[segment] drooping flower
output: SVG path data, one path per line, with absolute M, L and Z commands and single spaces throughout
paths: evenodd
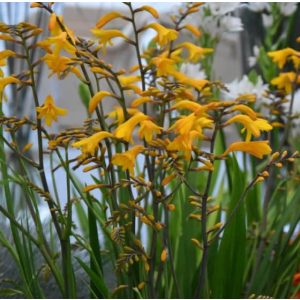
M 47 54 L 41 59 L 45 61 L 48 67 L 52 72 L 49 75 L 50 78 L 53 74 L 57 74 L 58 78 L 59 78 L 63 75 L 70 72 L 75 74 L 79 79 L 83 79 L 80 72 L 76 67 L 72 65 L 72 60 L 68 57 L 64 56 L 60 56 L 52 54 Z
M 231 152 L 240 151 L 248 153 L 258 158 L 262 159 L 264 155 L 269 155 L 272 151 L 268 141 L 253 141 L 249 142 L 236 142 L 231 144 L 224 153 L 223 155 L 225 156 L 229 154 Z
M 82 153 L 85 155 L 89 155 L 93 156 L 98 148 L 101 141 L 106 138 L 111 138 L 114 136 L 110 133 L 105 131 L 101 131 L 101 132 L 96 133 L 89 137 L 81 140 L 72 144 L 72 147 L 77 148 L 81 148 Z
M 249 117 L 250 116 L 244 115 L 236 115 L 229 119 L 225 124 L 226 125 L 231 124 L 235 122 L 241 123 L 244 127 L 243 131 L 246 130 L 247 132 L 246 136 L 246 140 L 248 143 L 251 139 L 252 135 L 256 136 L 254 137 L 258 137 L 261 135 L 261 131 L 268 131 L 272 130 L 273 127 L 269 124 L 267 120 L 259 118 L 258 118 L 254 120 Z
M 248 106 L 243 104 L 239 104 L 232 107 L 234 108 L 231 108 L 231 111 L 239 111 L 244 113 L 249 116 L 252 120 L 256 120 L 257 118 L 257 113 L 252 109 Z
M 132 101 L 131 106 L 133 108 L 137 108 L 139 105 L 150 102 L 154 102 L 153 101 L 150 97 L 139 97 Z
M 191 24 L 187 24 L 183 26 L 183 28 L 191 32 L 191 33 L 197 37 L 200 37 L 202 33 L 201 32 L 199 29 Z
M 113 20 L 118 18 L 122 18 L 123 16 L 123 15 L 117 12 L 113 11 L 113 12 L 108 13 L 103 16 L 97 21 L 96 26 L 97 29 L 101 29 L 103 27 L 108 23 Z
M 111 47 L 113 45 L 112 40 L 112 39 L 117 38 L 122 38 L 126 40 L 128 40 L 128 39 L 120 30 L 114 29 L 106 29 L 108 30 L 103 29 L 99 29 L 95 28 L 96 29 L 91 29 L 91 31 L 98 39 L 99 37 L 99 44 L 102 45 L 104 53 L 106 51 L 106 47 L 108 43 Z
M 123 89 L 126 90 L 132 90 L 136 93 L 139 94 L 142 92 L 141 89 L 134 83 L 137 83 L 141 81 L 141 76 L 135 75 L 128 75 L 130 76 L 123 75 L 119 75 L 118 78 Z
M 293 72 L 287 72 L 283 73 L 280 73 L 279 76 L 271 80 L 271 84 L 276 86 L 280 89 L 283 89 L 287 94 L 291 93 L 293 86 L 296 80 L 296 74 Z M 297 81 L 296 83 L 300 83 L 300 76 L 298 76 Z
M 172 41 L 177 39 L 178 37 L 178 33 L 176 30 L 164 27 L 164 26 L 158 23 L 151 23 L 146 26 L 145 29 L 150 28 L 156 31 L 157 33 L 157 34 L 154 40 L 162 47 L 165 46 Z
M 2 50 L 4 51 L 0 51 L 0 67 L 2 67 L 6 65 L 6 59 L 12 56 L 16 56 L 16 53 L 14 51 L 8 50 Z
M 101 91 L 97 93 L 91 98 L 91 99 L 89 103 L 89 110 L 88 108 L 89 113 L 93 113 L 97 106 L 103 99 L 104 98 L 108 96 L 112 96 L 113 95 L 109 92 L 105 91 Z
M 191 156 L 192 147 L 193 143 L 196 139 L 200 137 L 200 133 L 195 130 L 191 130 L 185 134 L 181 134 L 179 135 L 172 141 L 167 145 L 167 150 L 170 151 L 175 151 L 179 152 L 182 151 L 184 155 L 185 159 L 190 160 Z
M 149 119 L 150 118 L 141 112 L 139 112 L 135 114 L 132 117 L 122 124 L 118 126 L 116 130 L 115 131 L 115 137 L 121 139 L 122 139 L 128 142 L 133 143 L 133 131 L 138 124 L 142 121 Z
M 189 77 L 184 74 L 180 72 L 176 72 L 172 74 L 180 83 L 190 86 L 201 92 L 204 87 L 209 83 L 209 81 L 204 79 L 196 79 Z
M 166 76 L 171 75 L 177 72 L 175 64 L 177 63 L 172 59 L 165 56 L 167 55 L 161 54 L 161 55 L 152 59 L 151 62 L 152 63 L 156 66 L 157 70 L 157 76 Z
M 122 153 L 118 153 L 113 156 L 111 162 L 113 164 L 122 167 L 122 168 L 125 172 L 127 170 L 130 172 L 131 176 L 134 176 L 134 172 L 135 162 L 137 155 L 141 153 L 144 149 L 145 148 L 141 145 L 136 145 L 127 151 Z
M 146 11 L 151 14 L 154 18 L 158 19 L 159 18 L 159 14 L 158 14 L 157 10 L 152 7 L 148 5 L 145 5 L 135 10 L 136 12 L 141 11 Z
M 63 116 L 67 114 L 67 110 L 56 106 L 54 102 L 54 100 L 52 96 L 48 95 L 45 100 L 44 105 L 40 107 L 37 107 L 36 110 L 38 114 L 38 118 L 41 119 L 45 119 L 45 122 L 47 126 L 51 126 L 52 122 L 53 121 L 57 121 L 57 117 L 59 116 Z
M 120 106 L 116 106 L 113 111 L 111 111 L 108 115 L 108 117 L 112 119 L 116 119 L 119 126 L 121 124 L 125 121 L 124 111 L 122 107 Z M 127 112 L 129 115 L 133 115 L 138 112 L 140 112 L 135 108 L 127 108 Z
M 300 57 L 300 52 L 297 51 L 291 48 L 286 48 L 280 50 L 268 52 L 268 56 L 272 58 L 273 62 L 277 64 L 280 69 L 282 69 L 286 63 L 288 59 L 292 56 Z
M 205 48 L 199 47 L 189 42 L 183 42 L 185 43 L 181 43 L 178 47 L 182 47 L 187 49 L 189 51 L 189 55 L 188 60 L 193 62 L 195 63 L 199 61 L 203 56 L 212 53 L 214 50 L 211 48 Z
M 3 93 L 5 88 L 8 84 L 12 84 L 21 83 L 19 82 L 21 81 L 16 78 L 12 76 L 10 76 L 6 77 L 0 78 L 0 102 L 1 102 L 3 97 Z
M 48 28 L 52 36 L 57 36 L 63 31 L 60 25 L 61 23 L 64 27 L 64 30 L 68 35 L 74 44 L 75 44 L 76 39 L 73 31 L 67 27 L 64 23 L 63 18 L 62 16 L 58 16 L 54 13 L 53 12 L 50 16 L 48 26 Z
M 149 120 L 145 120 L 140 122 L 140 128 L 138 132 L 139 138 L 143 139 L 143 138 L 148 142 L 152 141 L 154 133 L 155 134 L 159 134 L 161 133 L 163 128 L 157 125 L 153 122 Z
M 45 40 L 38 43 L 38 45 L 44 48 L 45 49 L 51 45 L 53 45 L 54 46 L 52 54 L 58 56 L 62 50 L 64 50 L 72 55 L 75 54 L 76 48 L 68 41 L 66 32 L 61 32 L 61 33 L 55 36 L 50 37 Z

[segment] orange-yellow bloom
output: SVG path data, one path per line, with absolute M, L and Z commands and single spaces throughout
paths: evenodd
M 141 7 L 136 10 L 137 11 L 146 11 L 151 14 L 154 18 L 158 19 L 159 18 L 159 14 L 158 14 L 157 10 L 150 6 L 146 5 L 145 5 Z
M 48 67 L 52 71 L 49 75 L 50 78 L 53 74 L 57 74 L 58 78 L 61 78 L 62 75 L 65 75 L 70 72 L 74 73 L 79 79 L 83 79 L 80 72 L 76 67 L 71 65 L 72 64 L 72 60 L 68 57 L 64 56 L 60 56 L 52 54 L 46 54 L 42 59 L 45 61 Z
M 112 40 L 112 39 L 117 38 L 122 38 L 126 40 L 128 40 L 128 39 L 120 30 L 114 29 L 109 29 L 105 30 L 103 29 L 99 29 L 96 28 L 91 30 L 91 31 L 98 39 L 99 37 L 99 44 L 103 46 L 103 50 L 105 51 L 106 50 L 106 46 L 108 43 L 111 47 L 113 45 Z
M 179 45 L 179 47 L 181 47 L 185 48 L 189 51 L 189 55 L 188 60 L 193 62 L 195 63 L 199 61 L 203 56 L 209 54 L 213 52 L 213 49 L 211 48 L 205 48 L 199 47 L 189 42 L 185 42 Z
M 208 80 L 202 79 L 197 79 L 191 78 L 180 72 L 174 72 L 172 75 L 181 83 L 192 87 L 201 92 L 204 87 L 206 87 L 209 82 Z
M 111 12 L 107 14 L 106 14 L 100 18 L 96 24 L 97 29 L 100 29 L 108 23 L 113 20 L 117 18 L 122 18 L 123 16 L 123 15 L 117 12 Z
M 44 47 L 46 50 L 48 45 L 49 48 L 49 45 L 54 45 L 53 55 L 59 55 L 62 50 L 64 50 L 73 55 L 74 53 L 75 55 L 76 48 L 68 41 L 66 32 L 61 32 L 61 33 L 55 36 L 50 37 L 47 39 L 38 43 L 38 45 Z
M 246 140 L 248 143 L 251 139 L 251 136 L 254 135 L 255 137 L 259 137 L 261 135 L 261 131 L 268 131 L 272 130 L 273 127 L 269 124 L 267 120 L 259 118 L 255 119 L 257 120 L 252 120 L 249 116 L 245 115 L 236 115 L 228 120 L 225 124 L 231 124 L 235 122 L 241 123 L 244 127 L 243 131 L 245 130 L 247 131 Z
M 230 110 L 235 111 L 239 111 L 244 113 L 248 115 L 252 120 L 256 120 L 257 116 L 257 113 L 248 106 L 243 104 L 238 104 L 240 105 L 236 105 Z
M 137 85 L 133 84 L 141 81 L 141 77 L 136 75 L 124 76 L 126 75 L 119 75 L 118 78 L 122 87 L 123 88 L 127 90 L 132 90 L 138 94 L 142 93 L 141 92 L 141 90 Z
M 113 95 L 109 92 L 105 91 L 101 91 L 97 93 L 91 98 L 91 99 L 89 103 L 89 110 L 88 108 L 89 113 L 93 113 L 97 106 L 103 99 L 104 98 L 108 96 L 112 96 Z
M 203 112 L 207 110 L 207 107 L 200 104 L 194 101 L 187 100 L 184 100 L 180 101 L 171 107 L 174 109 L 183 110 L 190 110 L 198 113 L 203 111 Z
M 135 114 L 123 124 L 119 125 L 115 131 L 115 137 L 121 139 L 125 140 L 125 141 L 133 143 L 133 139 L 132 134 L 133 136 L 133 131 L 138 124 L 142 121 L 149 119 L 149 117 L 144 114 L 140 112 L 139 112 Z
M 157 32 L 157 34 L 154 40 L 162 47 L 165 46 L 172 41 L 177 39 L 178 37 L 178 33 L 176 30 L 167 28 L 162 25 L 158 23 L 151 23 L 145 27 L 145 29 L 150 28 L 151 28 Z
M 81 148 L 82 153 L 86 155 L 88 154 L 92 156 L 96 154 L 95 153 L 99 146 L 99 144 L 103 139 L 107 138 L 111 138 L 114 136 L 110 133 L 105 131 L 101 131 L 101 132 L 96 133 L 89 137 L 81 140 L 72 144 L 72 147 L 79 148 Z
M 7 76 L 9 77 L 0 78 L 0 102 L 2 101 L 3 93 L 3 92 L 5 88 L 8 84 L 13 84 L 20 83 L 20 81 L 16 78 L 12 76 Z
M 4 51 L 0 51 L 0 67 L 7 65 L 6 64 L 6 59 L 12 56 L 16 56 L 16 53 L 14 51 L 8 50 L 2 50 Z
M 287 94 L 291 93 L 293 86 L 293 85 L 296 80 L 296 74 L 293 72 L 286 72 L 284 73 L 280 73 L 279 76 L 271 80 L 271 84 L 276 86 L 280 89 L 284 89 Z M 297 81 L 296 83 L 300 83 L 300 76 L 298 76 Z
M 129 170 L 131 176 L 134 176 L 134 172 L 135 162 L 137 155 L 141 153 L 144 149 L 145 148 L 141 145 L 136 145 L 129 150 L 125 152 L 115 154 L 112 158 L 112 164 L 122 167 L 123 170 Z
M 176 72 L 177 72 L 175 64 L 177 63 L 172 59 L 167 57 L 163 54 L 159 56 L 152 59 L 151 62 L 152 63 L 156 66 L 157 70 L 157 76 L 166 76 L 174 74 Z
M 192 130 L 188 132 L 189 133 L 179 135 L 171 142 L 167 145 L 167 150 L 172 151 L 182 151 L 184 155 L 185 159 L 189 160 L 191 157 L 192 146 L 195 139 L 201 137 L 198 131 L 194 130 Z
M 131 106 L 133 108 L 137 108 L 139 105 L 150 102 L 154 102 L 153 101 L 150 97 L 139 97 L 132 101 Z
M 52 36 L 57 36 L 62 32 L 63 32 L 59 23 L 58 21 L 59 19 L 60 23 L 64 25 L 64 30 L 68 35 L 71 39 L 74 44 L 76 39 L 74 33 L 74 32 L 67 27 L 64 23 L 63 18 L 62 16 L 58 16 L 54 13 L 53 12 L 50 16 L 48 26 L 48 28 Z
M 38 118 L 40 119 L 44 118 L 47 126 L 51 126 L 52 122 L 53 121 L 57 121 L 57 117 L 59 116 L 63 116 L 67 114 L 67 110 L 56 106 L 52 97 L 50 95 L 46 97 L 46 98 L 43 106 L 35 108 L 38 114 Z
M 269 155 L 272 151 L 272 150 L 269 145 L 269 141 L 254 141 L 250 142 L 238 142 L 232 143 L 224 153 L 223 155 L 225 156 L 229 154 L 230 152 L 239 151 L 245 152 L 258 158 L 262 159 L 264 155 Z
M 183 26 L 183 28 L 189 31 L 197 37 L 200 37 L 201 35 L 201 31 L 197 28 L 194 26 L 190 24 L 186 24 L 188 25 Z
M 113 111 L 111 111 L 108 115 L 108 117 L 112 119 L 116 119 L 118 124 L 118 125 L 122 124 L 125 120 L 124 112 L 122 107 L 120 106 L 116 106 Z M 127 112 L 129 115 L 133 115 L 139 111 L 135 108 L 127 108 Z
M 145 142 L 149 142 L 152 141 L 154 133 L 155 134 L 160 134 L 163 128 L 157 125 L 153 122 L 149 120 L 145 120 L 140 122 L 140 128 L 138 132 L 139 137 L 142 139 L 144 138 L 147 141 Z
M 268 57 L 269 55 L 276 64 L 277 64 L 280 69 L 282 69 L 287 61 L 291 56 L 300 56 L 300 52 L 297 51 L 291 48 L 285 48 L 285 49 L 274 51 L 268 52 Z

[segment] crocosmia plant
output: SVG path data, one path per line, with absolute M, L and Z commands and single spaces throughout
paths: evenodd
M 241 7 L 236 3 L 183 3 L 177 13 L 170 15 L 169 25 L 162 23 L 157 9 L 143 3 L 124 3 L 123 11 L 112 11 L 100 17 L 86 39 L 77 35 L 56 11 L 56 3 L 33 2 L 30 9 L 43 11 L 43 18 L 48 18 L 48 27 L 45 31 L 25 21 L 15 25 L 0 23 L 0 39 L 10 46 L 0 52 L 0 122 L 1 212 L 0 239 L 3 255 L 14 267 L 14 275 L 0 270 L 0 294 L 5 297 L 48 298 L 297 298 L 300 291 L 300 239 L 299 230 L 300 212 L 299 167 L 295 126 L 298 115 L 294 111 L 299 83 L 300 50 L 288 45 L 284 48 L 270 46 L 264 57 L 272 67 L 272 79 L 258 73 L 244 74 L 249 88 L 245 88 L 236 81 L 229 84 L 214 79 L 213 64 L 217 45 L 222 46 L 222 35 L 243 30 L 242 20 L 232 13 Z M 54 80 L 63 81 L 68 77 L 76 77 L 83 106 L 82 113 L 85 119 L 81 126 L 57 130 L 62 119 L 71 113 L 55 97 L 56 93 L 41 98 L 37 79 L 42 66 Z M 122 52 L 117 57 L 116 67 L 105 59 L 117 42 L 121 41 L 133 51 L 135 64 L 126 69 L 122 68 Z M 6 111 L 7 103 L 22 103 L 19 92 L 27 88 L 31 94 L 33 116 L 15 116 Z M 31 141 L 22 148 L 16 133 L 25 127 L 31 130 Z M 133 29 L 132 37 L 111 25 L 117 21 Z M 24 66 L 20 73 L 7 73 L 7 66 L 14 63 Z M 150 33 L 153 37 L 146 47 L 142 46 L 142 37 Z M 194 77 L 186 71 L 188 65 L 199 70 Z M 10 97 L 11 86 L 18 87 L 16 97 Z M 41 54 L 37 59 L 32 54 L 37 48 Z M 142 25 L 138 21 L 142 18 L 148 19 Z M 58 189 L 59 182 L 64 187 L 63 192 Z M 252 7 L 259 14 L 258 5 Z

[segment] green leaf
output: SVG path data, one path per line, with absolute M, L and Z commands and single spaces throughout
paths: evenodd
M 89 89 L 87 85 L 83 83 L 80 83 L 78 87 L 78 91 L 80 96 L 81 101 L 88 111 L 89 103 L 91 97 Z
M 243 276 L 246 265 L 246 235 L 245 212 L 244 205 L 241 205 L 224 231 L 215 261 L 214 272 L 212 283 L 210 286 L 213 298 L 240 298 L 242 294 L 243 282 Z M 234 157 L 229 160 L 231 173 L 234 183 L 232 189 L 230 196 L 230 200 L 226 219 L 228 219 L 238 202 L 245 188 L 245 174 L 241 171 L 235 158 Z

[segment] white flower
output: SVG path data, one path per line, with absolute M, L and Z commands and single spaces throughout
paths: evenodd
M 254 94 L 256 95 L 258 99 L 264 99 L 264 94 L 266 90 L 268 87 L 268 85 L 263 83 L 261 76 L 258 77 L 257 82 L 256 84 L 253 84 L 249 79 L 247 75 L 244 75 L 242 79 L 242 80 L 235 79 L 233 82 L 226 84 L 226 85 L 229 90 L 229 92 L 227 92 L 223 95 L 228 99 L 234 99 L 238 97 L 243 94 Z
M 188 22 L 196 26 L 200 27 L 202 32 L 209 34 L 212 39 L 216 38 L 219 39 L 226 32 L 234 32 L 243 30 L 243 25 L 240 18 L 229 15 L 241 5 L 238 1 L 237 3 L 206 3 L 203 8 L 209 9 L 212 15 L 208 15 L 205 13 L 206 9 L 201 9 L 197 18 L 189 18 Z
M 273 19 L 272 15 L 262 14 L 262 18 L 263 24 L 265 28 L 271 27 L 273 23 Z
M 234 11 L 235 10 L 240 6 L 240 2 L 227 2 L 229 3 L 224 2 L 220 2 L 216 3 L 213 2 L 205 4 L 209 7 L 209 8 L 212 15 L 215 16 L 221 16 Z
M 277 4 L 279 7 L 281 14 L 285 16 L 291 16 L 296 11 L 297 7 L 297 3 L 291 2 L 278 2 Z
M 241 19 L 237 17 L 229 16 L 224 16 L 220 21 L 220 26 L 224 31 L 225 32 L 238 32 L 243 30 L 243 25 Z
M 270 9 L 270 4 L 265 2 L 251 2 L 253 3 L 249 3 L 248 6 L 249 10 L 253 11 L 254 12 L 261 12 L 266 9 L 268 12 Z
M 207 78 L 205 73 L 204 71 L 199 64 L 185 63 L 184 62 L 181 66 L 181 70 L 180 71 L 184 73 L 190 77 L 196 78 L 205 79 Z
M 260 50 L 258 46 L 256 45 L 254 45 L 253 50 L 253 56 L 248 57 L 248 61 L 249 67 L 254 67 L 256 65 Z

